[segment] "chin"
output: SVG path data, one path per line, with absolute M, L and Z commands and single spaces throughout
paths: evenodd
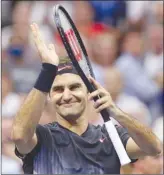
M 71 119 L 75 118 L 79 118 L 81 116 L 82 112 L 77 111 L 73 110 L 75 111 L 71 110 L 70 111 L 66 110 L 68 111 L 63 111 L 61 112 L 61 116 L 63 116 L 65 118 L 73 118 Z
M 76 121 L 79 117 L 80 119 L 80 115 L 76 114 L 69 114 L 61 117 L 63 117 L 63 118 L 69 121 Z
M 84 105 L 80 103 L 80 104 L 78 103 L 70 106 L 58 106 L 57 111 L 58 114 L 63 118 L 67 120 L 77 120 L 84 112 L 85 108 L 81 106 L 83 106 Z
M 64 110 L 60 110 L 58 113 L 60 116 L 67 120 L 78 120 L 76 119 L 80 118 L 81 114 L 82 116 L 83 111 L 75 111 L 75 108 L 74 110 L 72 109 L 64 109 L 66 110 L 62 109 Z

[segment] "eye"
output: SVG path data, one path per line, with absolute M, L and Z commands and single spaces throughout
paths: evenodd
M 80 88 L 80 85 L 76 84 L 78 85 L 74 85 L 70 86 L 70 90 L 72 91 L 76 90 Z
M 65 90 L 61 87 L 54 87 L 53 90 L 53 92 L 60 93 L 61 93 Z

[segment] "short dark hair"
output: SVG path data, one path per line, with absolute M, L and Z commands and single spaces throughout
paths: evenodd
M 78 74 L 75 68 L 72 63 L 70 58 L 67 56 L 63 57 L 59 57 L 58 73 L 59 74 L 67 73 L 71 73 Z

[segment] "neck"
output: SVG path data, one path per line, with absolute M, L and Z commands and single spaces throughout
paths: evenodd
M 86 130 L 88 126 L 88 118 L 86 116 L 82 116 L 75 121 L 69 121 L 58 115 L 57 117 L 57 121 L 60 125 L 69 130 L 79 135 L 82 135 Z

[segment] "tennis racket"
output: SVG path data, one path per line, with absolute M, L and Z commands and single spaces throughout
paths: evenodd
M 74 24 L 71 18 L 65 8 L 60 5 L 56 5 L 53 10 L 54 21 L 55 21 L 57 28 L 68 55 L 77 71 L 84 82 L 90 93 L 96 90 L 96 89 L 93 84 L 90 83 L 87 77 L 90 75 L 95 79 L 94 74 L 91 65 L 89 61 L 88 55 L 82 40 L 79 33 Z M 110 119 L 108 110 L 106 109 L 105 109 L 100 112 L 103 118 L 108 133 L 114 146 L 121 163 L 122 166 L 127 164 L 131 162 L 131 161 L 128 156 L 120 138 L 117 131 L 115 127 Z M 94 98 L 95 101 L 101 97 L 97 96 L 99 97 Z

